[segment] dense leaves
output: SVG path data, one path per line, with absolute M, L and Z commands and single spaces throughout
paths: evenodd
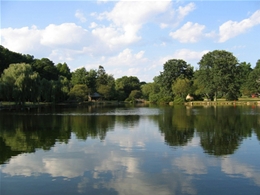
M 212 98 L 213 93 L 216 99 L 218 95 L 225 96 L 229 100 L 236 100 L 239 95 L 239 88 L 238 77 L 239 69 L 237 68 L 238 62 L 237 58 L 231 53 L 226 51 L 220 50 L 215 50 L 204 55 L 198 64 L 200 65 L 199 70 L 196 74 L 196 78 L 198 86 L 201 90 L 201 92 L 205 94 L 205 96 Z
M 189 94 L 196 100 L 200 100 L 203 98 L 211 99 L 224 98 L 228 100 L 236 100 L 241 96 L 248 96 L 260 94 L 260 60 L 258 60 L 255 67 L 251 69 L 251 64 L 244 62 L 238 63 L 238 59 L 230 52 L 223 50 L 216 50 L 206 53 L 199 62 L 199 68 L 195 72 L 191 65 L 181 59 L 169 59 L 163 66 L 163 70 L 159 75 L 154 77 L 153 82 L 149 83 L 141 82 L 136 76 L 125 76 L 115 79 L 112 74 L 107 74 L 104 67 L 99 65 L 97 70 L 93 69 L 87 70 L 83 67 L 71 72 L 67 63 L 58 63 L 56 66 L 49 58 L 36 59 L 32 56 L 27 54 L 25 55 L 13 52 L 1 46 L 0 49 L 0 71 L 1 75 L 0 82 L 0 101 L 14 101 L 20 105 L 27 101 L 36 102 L 62 102 L 73 99 L 80 101 L 87 100 L 86 94 L 90 95 L 98 93 L 102 98 L 99 99 L 108 100 L 133 101 L 142 99 L 158 103 L 181 102 L 185 101 L 185 97 Z M 16 64 L 16 68 L 10 66 L 10 64 Z M 84 99 L 81 94 L 84 93 Z M 14 74 L 10 72 L 18 72 Z

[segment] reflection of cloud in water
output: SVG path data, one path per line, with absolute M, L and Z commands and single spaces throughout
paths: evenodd
M 45 172 L 44 167 L 44 165 L 42 161 L 37 154 L 22 154 L 12 158 L 8 164 L 6 166 L 2 168 L 2 172 L 10 175 L 11 176 L 25 176 L 27 177 L 32 176 L 36 176 L 40 174 L 38 173 L 42 173 Z
M 253 179 L 254 182 L 259 186 L 260 186 L 260 172 L 255 170 L 254 169 L 254 168 L 249 166 L 245 164 L 239 163 L 229 158 L 223 158 L 223 159 L 221 163 L 221 170 L 227 174 L 232 177 L 235 176 L 242 175 L 247 178 Z
M 190 156 L 182 156 L 178 158 L 177 158 L 173 161 L 173 165 L 175 165 L 182 170 L 183 170 L 188 174 L 206 174 L 207 172 L 207 168 L 206 166 L 199 156 L 192 155 Z
M 147 160 L 145 156 L 140 156 L 136 157 L 130 155 L 121 149 L 110 144 L 104 145 L 106 146 L 98 145 L 94 140 L 93 145 L 83 144 L 80 142 L 70 141 L 68 145 L 62 144 L 56 144 L 55 149 L 45 152 L 39 150 L 32 154 L 21 154 L 11 159 L 9 163 L 2 167 L 2 172 L 10 175 L 11 176 L 31 176 L 43 174 L 49 174 L 51 177 L 64 177 L 64 179 L 72 179 L 77 177 L 81 180 L 77 183 L 78 193 L 86 193 L 90 188 L 94 189 L 102 187 L 108 189 L 112 189 L 120 194 L 128 195 L 137 194 L 143 194 L 147 195 L 152 194 L 169 195 L 176 194 L 180 190 L 188 194 L 194 194 L 196 191 L 192 185 L 192 178 L 187 177 L 179 172 L 173 172 L 171 166 L 167 169 L 160 169 L 153 173 L 142 170 L 142 167 Z M 92 152 L 85 152 L 89 149 Z M 170 158 L 165 158 L 168 159 L 170 164 Z M 54 178 L 50 179 L 55 182 Z M 66 156 L 63 155 L 65 152 Z
M 45 172 L 51 174 L 52 177 L 58 177 L 62 176 L 63 177 L 72 178 L 80 176 L 82 176 L 85 170 L 84 170 L 86 166 L 84 160 L 78 159 L 77 160 L 73 159 L 66 159 L 50 158 L 46 158 L 48 159 L 43 159 Z
M 111 143 L 115 144 L 120 146 L 121 150 L 124 150 L 129 152 L 135 149 L 141 150 L 145 150 L 147 142 L 155 142 L 153 143 L 160 141 L 160 142 L 164 142 L 164 137 L 159 133 L 157 124 L 152 122 L 151 120 L 147 118 L 143 118 L 140 122 L 136 123 L 135 126 L 129 127 L 122 126 L 117 124 L 113 133 L 107 135 L 105 141 Z
M 26 176 L 36 176 L 40 174 L 46 173 L 51 175 L 53 177 L 60 177 L 72 178 L 77 177 L 83 175 L 85 166 L 83 165 L 85 164 L 84 160 L 77 159 L 77 160 L 73 159 L 51 158 L 42 157 L 42 156 L 35 154 L 37 155 L 31 154 L 23 154 L 11 159 L 8 165 L 2 169 L 2 172 L 10 175 L 11 176 L 19 176 L 17 175 Z

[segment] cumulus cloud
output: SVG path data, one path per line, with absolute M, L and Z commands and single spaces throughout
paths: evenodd
M 37 28 L 36 26 L 32 26 L 31 28 L 27 27 L 17 28 L 9 28 L 1 29 L 1 33 L 2 45 L 10 49 L 11 50 L 19 52 L 27 52 L 32 51 L 38 48 L 40 44 L 39 45 L 39 41 L 42 35 L 42 31 Z
M 138 35 L 138 31 L 142 28 L 142 25 L 148 22 L 158 14 L 162 13 L 167 10 L 171 3 L 170 1 L 154 1 L 153 3 L 146 1 L 120 1 L 115 4 L 113 9 L 109 12 L 104 12 L 100 14 L 92 13 L 92 17 L 93 16 L 100 20 L 107 20 L 112 22 L 110 25 L 97 28 L 92 31 L 93 34 L 103 40 L 107 44 L 111 47 L 123 44 L 130 44 L 139 41 L 142 37 Z
M 83 23 L 87 21 L 87 20 L 84 15 L 80 10 L 77 10 L 75 14 L 75 17 L 79 19 L 81 23 L 82 22 Z
M 177 10 L 178 16 L 178 20 L 181 20 L 186 16 L 197 7 L 195 5 L 194 3 L 190 3 L 188 4 L 187 5 L 183 7 L 184 6 L 180 6 Z
M 49 24 L 46 28 L 42 29 L 38 29 L 35 25 L 30 28 L 28 27 L 16 28 L 18 29 L 11 28 L 1 29 L 2 33 L 2 44 L 11 50 L 19 52 L 30 52 L 34 51 L 38 48 L 40 48 L 44 51 L 43 46 L 51 47 L 56 46 L 75 45 L 73 44 L 81 43 L 86 36 L 87 31 L 81 27 L 73 23 L 64 23 L 59 25 Z
M 49 46 L 62 45 L 75 44 L 80 43 L 86 34 L 87 31 L 80 26 L 75 25 L 77 24 L 71 23 L 64 23 L 60 25 L 49 24 L 42 32 L 41 44 Z
M 179 49 L 181 50 L 176 50 L 174 54 L 173 53 L 173 58 L 187 60 L 185 61 L 193 60 L 197 60 L 201 59 L 201 57 L 205 54 L 209 52 L 209 50 L 198 51 L 194 51 L 187 49 Z
M 193 43 L 198 42 L 203 35 L 203 31 L 205 28 L 205 26 L 197 23 L 193 24 L 192 22 L 188 22 L 181 27 L 181 28 L 174 32 L 171 32 L 170 35 L 173 39 L 177 39 L 178 40 L 182 43 L 186 43 L 190 42 Z
M 148 72 L 147 67 L 149 67 L 150 60 L 145 57 L 145 51 L 141 50 L 142 51 L 135 52 L 128 48 L 126 48 L 117 54 L 110 57 L 105 56 L 101 56 L 100 59 L 93 64 L 89 64 L 86 66 L 89 70 L 90 69 L 96 68 L 98 64 L 102 64 L 102 66 L 107 67 L 109 67 L 108 73 L 113 75 L 115 78 L 119 78 L 123 76 L 135 76 L 139 78 L 141 80 L 148 80 L 146 79 L 152 80 L 152 78 L 147 78 L 147 77 L 150 73 Z
M 240 34 L 244 33 L 249 29 L 255 26 L 260 24 L 260 10 L 255 11 L 250 17 L 239 22 L 230 20 L 222 24 L 219 28 L 219 42 L 225 42 L 231 38 L 238 36 Z

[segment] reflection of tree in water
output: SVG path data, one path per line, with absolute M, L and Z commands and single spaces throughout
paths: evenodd
M 116 116 L 116 122 L 119 124 L 123 125 L 125 127 L 132 127 L 136 125 L 136 123 L 137 125 L 140 119 L 140 116 L 138 115 L 123 115 L 121 116 Z
M 183 106 L 175 106 L 174 108 L 170 107 L 163 109 L 163 113 L 159 116 L 159 128 L 161 132 L 162 133 L 163 133 L 165 138 L 165 142 L 171 146 L 180 146 L 185 145 L 193 138 L 194 132 L 193 117 L 189 115 L 190 111 L 190 110 Z
M 35 152 L 36 149 L 50 150 L 51 146 L 52 148 L 56 142 L 68 142 L 71 133 L 68 127 L 66 119 L 59 116 L 48 116 L 40 115 L 42 116 L 32 115 L 20 115 L 9 113 L 4 115 L 0 115 L 0 141 L 1 149 L 0 147 L 1 155 L 1 159 L 0 163 L 3 163 L 11 157 L 18 154 L 22 153 L 26 153 Z
M 104 140 L 106 135 L 106 132 L 113 129 L 115 121 L 115 116 L 111 115 L 90 115 L 86 116 L 82 115 L 84 116 L 70 116 L 70 125 L 72 130 L 76 135 L 79 139 L 84 139 L 85 141 L 88 137 L 95 138 L 99 138 L 100 140 Z
M 247 137 L 251 136 L 252 132 L 252 128 L 256 125 L 257 120 L 257 116 L 254 117 L 247 114 L 243 114 L 249 107 L 224 107 L 218 106 L 216 107 L 211 107 L 199 109 L 200 114 L 196 115 L 196 119 L 195 126 L 200 135 L 201 145 L 206 152 L 207 153 L 215 155 L 222 155 L 233 154 L 234 152 L 239 146 L 242 140 Z

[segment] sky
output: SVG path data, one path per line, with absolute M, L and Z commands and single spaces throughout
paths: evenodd
M 183 59 L 195 69 L 199 68 L 198 63 L 203 55 L 210 51 L 217 50 L 225 50 L 233 53 L 240 62 L 250 62 L 252 69 L 260 57 L 260 1 L 221 1 L 201 0 L 189 1 L 183 0 L 171 1 L 167 0 L 153 1 L 142 0 L 138 1 L 127 0 L 113 1 L 106 0 L 88 1 L 55 1 L 45 0 L 17 1 L 1 0 L 1 45 L 15 52 L 33 55 L 36 59 L 48 58 L 56 64 L 66 62 L 72 72 L 79 68 L 85 67 L 87 71 L 91 69 L 98 69 L 99 65 L 103 66 L 107 74 L 113 75 L 115 79 L 125 76 L 136 76 L 141 81 L 150 82 L 163 71 L 163 66 L 169 59 Z

